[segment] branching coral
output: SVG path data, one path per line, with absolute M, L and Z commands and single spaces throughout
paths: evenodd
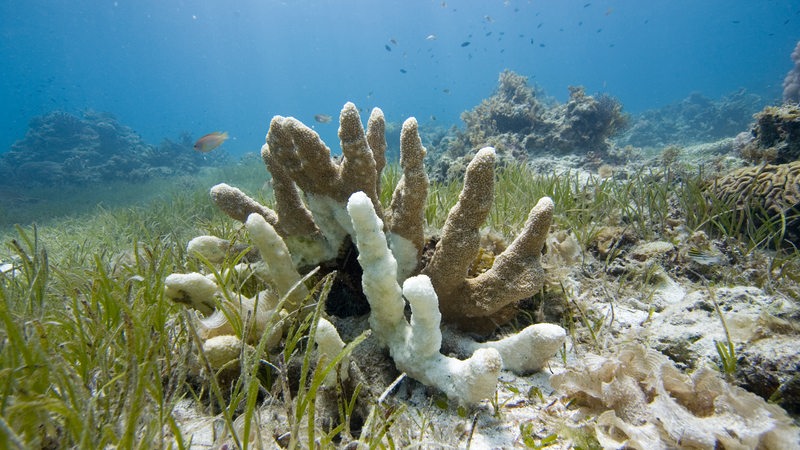
M 552 217 L 553 202 L 545 197 L 534 207 L 524 228 L 508 248 L 494 259 L 494 264 L 479 276 L 470 276 L 469 267 L 480 251 L 479 229 L 488 214 L 492 201 L 495 156 L 493 148 L 482 149 L 468 168 L 463 191 L 456 206 L 450 212 L 430 261 L 422 268 L 424 210 L 428 184 L 423 164 L 425 154 L 414 118 L 407 119 L 401 131 L 401 164 L 403 172 L 388 209 L 383 212 L 377 195 L 386 146 L 383 113 L 378 109 L 373 110 L 365 133 L 355 105 L 347 103 L 341 112 L 339 133 L 344 157 L 337 163 L 317 134 L 294 118 L 274 117 L 261 155 L 272 176 L 276 202 L 275 210 L 265 207 L 235 188 L 221 184 L 211 188 L 212 199 L 222 210 L 237 220 L 243 220 L 263 260 L 255 266 L 255 273 L 270 285 L 278 296 L 285 295 L 305 271 L 316 266 L 345 268 L 337 263 L 340 254 L 358 252 L 364 294 L 371 307 L 370 323 L 376 335 L 389 349 L 398 367 L 426 384 L 435 385 L 463 403 L 472 403 L 493 394 L 502 362 L 508 358 L 507 368 L 522 371 L 538 370 L 559 348 L 566 337 L 563 329 L 554 325 L 530 327 L 518 335 L 491 343 L 461 346 L 475 353 L 463 362 L 439 354 L 441 342 L 440 319 L 463 330 L 487 332 L 512 319 L 515 303 L 536 293 L 543 283 L 543 272 L 539 260 Z M 208 307 L 208 296 L 217 292 L 212 285 L 201 290 L 206 301 L 195 302 L 186 287 L 168 292 L 172 299 Z M 214 244 L 195 247 L 218 250 L 222 244 L 206 236 L 201 241 Z M 404 295 L 412 309 L 411 324 L 404 319 Z M 297 301 L 286 301 L 290 311 L 298 306 Z M 168 279 L 168 289 L 176 285 Z
M 539 259 L 550 224 L 554 205 L 549 198 L 543 198 L 532 210 L 525 225 L 516 240 L 502 253 L 496 257 L 490 269 L 475 277 L 467 277 L 468 270 L 479 251 L 480 241 L 479 230 L 489 213 L 492 204 L 494 180 L 494 151 L 490 148 L 483 148 L 475 157 L 467 168 L 463 189 L 458 202 L 449 213 L 442 232 L 442 236 L 430 261 L 422 272 L 429 275 L 440 298 L 440 309 L 448 322 L 455 323 L 459 328 L 485 331 L 508 321 L 513 315 L 513 305 L 520 299 L 533 296 L 543 283 L 544 276 Z

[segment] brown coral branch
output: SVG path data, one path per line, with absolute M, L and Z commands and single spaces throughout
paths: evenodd
M 522 231 L 505 251 L 495 258 L 493 266 L 487 271 L 474 278 L 466 280 L 467 285 L 466 294 L 468 298 L 475 299 L 472 310 L 462 310 L 463 316 L 491 316 L 518 300 L 534 295 L 544 283 L 544 272 L 539 262 L 552 219 L 554 204 L 550 198 L 544 196 L 530 212 Z
M 440 298 L 440 308 L 445 320 L 462 315 L 461 311 L 464 305 L 460 299 L 466 287 L 465 282 L 469 267 L 479 251 L 480 241 L 480 228 L 488 215 L 493 201 L 495 149 L 488 147 L 479 151 L 470 163 L 466 171 L 464 185 L 458 201 L 450 211 L 444 225 L 441 238 L 428 265 L 423 272 L 430 277 L 436 291 Z M 470 303 L 469 299 L 464 299 L 463 303 Z
M 357 108 L 353 103 L 347 102 L 341 112 L 339 134 L 343 155 L 341 166 L 341 181 L 339 187 L 340 197 L 334 199 L 345 204 L 350 195 L 354 192 L 361 191 L 368 195 L 378 210 L 378 214 L 382 217 L 377 191 L 378 182 L 376 174 L 378 174 L 376 162 L 373 156 L 373 151 L 368 144 L 367 137 L 363 128 Z M 376 124 L 379 129 L 382 121 L 378 119 Z
M 256 213 L 264 217 L 267 222 L 274 226 L 278 223 L 278 217 L 275 211 L 262 205 L 237 188 L 228 185 L 224 183 L 220 183 L 211 188 L 210 193 L 213 203 L 226 214 L 233 219 L 241 222 L 245 222 L 250 214 Z
M 426 150 L 423 146 L 418 131 L 417 119 L 409 118 L 402 125 L 400 146 L 401 158 L 400 163 L 403 170 L 403 174 L 395 189 L 387 219 L 389 231 L 395 235 L 403 237 L 412 243 L 417 250 L 417 258 L 419 258 L 424 242 L 424 211 L 429 182 L 424 165 Z
M 293 117 L 285 118 L 277 115 L 272 121 L 267 136 L 267 147 L 261 150 L 269 171 L 273 174 L 273 184 L 277 191 L 277 183 L 294 183 L 307 195 L 322 195 L 332 197 L 339 193 L 335 189 L 340 183 L 340 169 L 331 157 L 330 150 L 323 142 L 317 133 Z M 275 178 L 275 171 L 286 173 L 287 178 L 283 181 L 283 177 Z
M 372 111 L 368 120 L 367 133 L 367 142 L 372 151 L 375 162 L 376 180 L 376 187 L 379 192 L 380 181 L 382 171 L 386 164 L 386 151 L 387 145 L 385 137 L 385 122 L 384 115 L 381 109 L 376 107 Z
M 480 237 L 479 230 L 488 215 L 493 200 L 494 170 L 494 151 L 490 148 L 483 148 L 475 157 L 467 169 L 464 186 L 458 202 L 450 211 L 439 242 L 429 264 L 423 271 L 430 276 L 440 300 L 440 308 L 445 321 L 465 330 L 476 331 L 487 331 L 510 319 L 515 303 L 536 293 L 543 285 L 544 273 L 539 261 L 544 243 L 552 220 L 554 206 L 552 200 L 546 197 L 541 199 L 531 211 L 523 230 L 507 249 L 496 258 L 489 270 L 473 278 L 468 278 L 469 267 L 479 253 Z

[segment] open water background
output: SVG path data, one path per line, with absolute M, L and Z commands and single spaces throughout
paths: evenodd
M 374 105 L 382 108 L 390 121 L 400 122 L 409 116 L 444 126 L 461 125 L 459 115 L 490 95 L 502 70 L 514 69 L 561 102 L 568 98 L 568 85 L 584 85 L 588 93 L 605 92 L 619 99 L 627 111 L 634 113 L 676 102 L 695 91 L 713 99 L 743 88 L 772 102 L 780 101 L 783 77 L 792 66 L 789 56 L 800 36 L 800 2 L 783 0 L 631 0 L 609 1 L 583 0 L 390 0 L 239 0 L 233 1 L 123 0 L 3 0 L 0 11 L 0 153 L 25 134 L 30 118 L 55 110 L 78 112 L 87 109 L 110 112 L 153 144 L 187 131 L 196 137 L 215 130 L 227 130 L 232 138 L 224 147 L 234 155 L 260 149 L 272 115 L 291 115 L 313 125 L 335 151 L 338 110 L 347 101 L 354 101 L 367 114 Z M 316 113 L 334 116 L 331 124 L 314 123 Z

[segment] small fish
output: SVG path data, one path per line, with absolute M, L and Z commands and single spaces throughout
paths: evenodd
M 396 39 L 395 38 L 391 38 L 390 41 L 393 45 L 397 45 L 398 44 Z
M 494 22 L 494 20 L 491 16 L 487 15 L 485 16 L 484 17 L 484 21 L 488 23 L 490 23 Z
M 315 115 L 314 116 L 314 120 L 319 123 L 329 123 L 332 121 L 332 117 L 330 115 L 324 114 L 317 114 Z
M 193 147 L 197 151 L 202 153 L 206 153 L 210 152 L 218 147 L 224 143 L 229 137 L 228 132 L 219 132 L 219 131 L 204 135 L 204 136 L 197 140 Z
M 470 45 L 472 43 L 469 41 L 464 41 L 466 42 L 462 42 L 460 46 L 462 47 L 466 47 Z
M 430 117 L 431 121 L 435 121 L 437 120 L 435 115 L 431 115 Z
M 387 50 L 385 51 L 391 52 L 392 50 L 392 48 L 387 44 L 383 47 Z
M 702 249 L 695 247 L 690 247 L 687 253 L 687 255 L 691 260 L 700 265 L 707 266 L 718 264 L 723 262 L 723 255 L 717 251 Z
M 402 74 L 406 74 L 407 72 L 407 70 L 405 69 L 400 69 L 400 71 Z
M 446 94 L 450 94 L 450 90 L 451 89 L 445 88 L 441 91 Z
M 425 39 L 429 41 L 433 41 L 437 39 L 437 36 L 434 34 L 429 34 Z
M 583 8 L 587 8 L 587 7 L 591 6 L 591 3 L 585 3 L 583 6 Z

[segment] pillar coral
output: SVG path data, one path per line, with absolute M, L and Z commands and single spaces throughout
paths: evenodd
M 381 342 L 388 346 L 398 367 L 424 383 L 434 385 L 463 402 L 471 403 L 492 394 L 504 359 L 510 359 L 506 369 L 518 371 L 538 370 L 566 339 L 563 328 L 542 323 L 504 340 L 465 346 L 474 355 L 463 362 L 440 355 L 440 323 L 466 331 L 488 332 L 512 319 L 515 303 L 536 293 L 543 283 L 543 272 L 539 260 L 552 217 L 553 202 L 543 197 L 532 210 L 520 234 L 485 273 L 474 276 L 467 271 L 480 252 L 480 229 L 492 206 L 495 152 L 491 147 L 480 150 L 467 169 L 464 188 L 455 207 L 450 211 L 433 254 L 424 268 L 421 256 L 426 240 L 424 233 L 424 209 L 429 185 L 423 162 L 425 154 L 414 117 L 406 120 L 402 126 L 400 147 L 402 176 L 385 211 L 379 201 L 381 171 L 385 164 L 385 122 L 381 109 L 373 109 L 365 132 L 355 105 L 347 102 L 341 113 L 339 133 L 343 156 L 338 162 L 315 132 L 294 118 L 274 117 L 261 155 L 272 177 L 275 200 L 274 210 L 256 202 L 238 189 L 222 184 L 213 187 L 210 195 L 219 208 L 236 220 L 245 221 L 262 259 L 263 278 L 285 290 L 289 279 L 297 281 L 301 273 L 329 262 L 348 250 L 357 250 L 364 274 L 360 284 L 371 308 L 370 324 Z M 411 304 L 412 316 L 410 324 L 403 315 L 405 299 Z M 461 386 L 453 382 L 453 377 L 473 380 Z M 526 355 L 511 362 L 514 352 Z M 208 298 L 199 306 L 208 307 Z

